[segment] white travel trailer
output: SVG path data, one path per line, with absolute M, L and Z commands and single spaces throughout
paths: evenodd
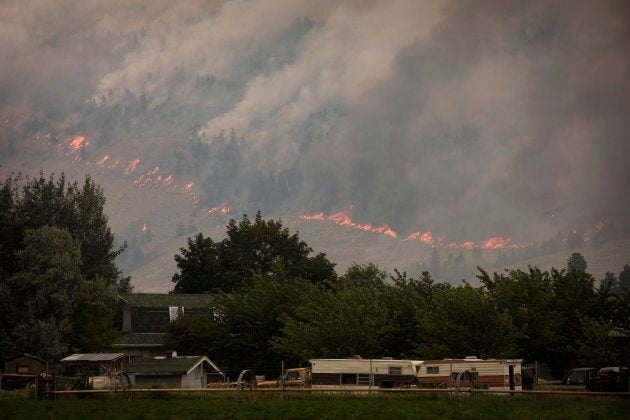
M 402 388 L 416 385 L 418 370 L 422 362 L 413 360 L 375 359 L 351 358 L 347 359 L 310 359 L 311 369 L 311 382 L 313 388 L 341 389 L 345 388 L 358 389 L 383 388 Z
M 468 388 L 496 390 L 522 390 L 521 359 L 479 359 L 475 357 L 467 357 L 463 359 L 449 359 L 424 361 L 419 368 L 417 376 L 419 387 L 430 388 L 454 388 L 458 386 Z

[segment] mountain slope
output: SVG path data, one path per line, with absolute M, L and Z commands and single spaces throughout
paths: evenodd
M 15 154 L 3 162 L 0 173 L 3 177 L 13 171 L 36 176 L 42 169 L 45 175 L 65 173 L 68 178 L 80 180 L 89 173 L 104 190 L 107 199 L 106 210 L 110 224 L 119 242 L 127 241 L 128 247 L 117 262 L 131 278 L 137 292 L 166 292 L 172 289 L 171 277 L 177 269 L 173 257 L 186 243 L 187 238 L 200 231 L 218 241 L 225 236 L 225 226 L 230 218 L 238 219 L 243 216 L 229 211 L 226 205 L 210 208 L 201 208 L 197 203 L 195 182 L 183 175 L 175 175 L 164 168 L 173 167 L 173 152 L 182 141 L 175 139 L 137 139 L 110 147 L 97 148 L 90 145 L 88 139 L 83 149 L 71 146 L 77 137 L 55 144 L 41 138 L 23 140 Z M 489 271 L 500 271 L 506 268 L 527 268 L 528 264 L 544 269 L 565 267 L 568 256 L 573 252 L 583 253 L 589 265 L 589 271 L 601 280 L 607 271 L 618 273 L 626 263 L 630 263 L 630 238 L 619 239 L 598 245 L 571 250 L 567 249 L 505 266 L 494 265 L 502 249 L 484 249 L 476 256 L 467 248 L 434 248 L 419 241 L 406 240 L 385 234 L 337 224 L 330 220 L 308 220 L 295 215 L 263 215 L 263 217 L 280 219 L 292 231 L 299 231 L 300 237 L 317 252 L 325 252 L 329 259 L 337 264 L 337 271 L 342 274 L 352 263 L 363 264 L 373 262 L 391 274 L 396 269 L 415 275 L 432 267 L 432 253 L 437 256 L 441 273 L 431 272 L 440 281 L 459 282 L 462 278 L 474 284 L 477 264 Z

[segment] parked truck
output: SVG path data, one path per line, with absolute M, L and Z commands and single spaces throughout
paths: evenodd
M 416 376 L 419 366 L 422 362 L 409 360 L 395 360 L 390 358 L 376 359 L 350 358 L 346 359 L 310 359 L 310 367 L 287 369 L 281 378 L 275 380 L 259 382 L 257 388 L 295 388 L 300 387 L 326 389 L 353 389 L 358 390 L 376 388 L 404 388 L 415 387 L 417 382 Z
M 311 387 L 311 369 L 308 367 L 301 367 L 299 368 L 295 368 L 287 369 L 280 378 L 273 380 L 266 380 L 257 383 L 257 388 L 281 388 L 285 387 L 294 388 L 300 388 Z

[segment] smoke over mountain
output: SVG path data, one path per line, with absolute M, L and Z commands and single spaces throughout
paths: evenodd
M 628 230 L 630 172 L 626 162 L 630 153 L 630 82 L 630 4 L 626 1 L 297 1 L 293 0 L 40 2 L 20 0 L 0 4 L 0 113 L 3 121 L 1 158 L 6 158 L 7 143 L 19 148 L 19 138 L 45 129 L 61 136 L 79 133 L 93 138 L 92 147 L 105 149 L 111 144 L 139 138 L 168 137 L 181 139 L 181 147 L 167 154 L 172 171 L 184 172 L 197 181 L 199 199 L 210 207 L 225 201 L 239 213 L 262 209 L 265 215 L 335 212 L 353 206 L 353 218 L 362 223 L 388 224 L 399 232 L 430 231 L 459 240 L 476 240 L 498 235 L 538 241 L 575 226 L 584 230 L 600 221 Z

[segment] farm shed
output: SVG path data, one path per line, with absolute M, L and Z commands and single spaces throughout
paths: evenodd
M 23 374 L 25 375 L 38 374 L 46 371 L 46 361 L 38 357 L 27 354 L 19 354 L 5 359 L 3 373 L 8 374 Z
M 5 359 L 3 368 L 0 372 L 0 388 L 10 390 L 33 386 L 37 375 L 47 370 L 46 362 L 38 357 L 27 354 L 19 354 Z
M 73 354 L 62 359 L 60 363 L 65 367 L 66 375 L 71 376 L 90 376 L 102 374 L 108 374 L 121 370 L 123 359 L 127 356 L 123 353 L 89 353 L 85 354 Z
M 204 313 L 210 314 L 212 304 L 214 300 L 213 295 L 205 294 L 167 294 L 133 293 L 120 295 L 119 298 L 122 303 L 123 318 L 122 327 L 123 335 L 114 340 L 113 347 L 118 350 L 125 353 L 130 357 L 151 357 L 163 355 L 167 349 L 164 346 L 164 338 L 169 324 L 181 316 Z
M 222 380 L 224 373 L 210 360 L 204 356 L 184 356 L 182 357 L 138 358 L 133 359 L 129 362 L 123 365 L 123 369 L 129 377 L 134 388 L 156 388 L 154 387 L 175 389 L 182 388 L 205 388 L 208 383 L 209 379 L 214 382 L 218 376 Z

